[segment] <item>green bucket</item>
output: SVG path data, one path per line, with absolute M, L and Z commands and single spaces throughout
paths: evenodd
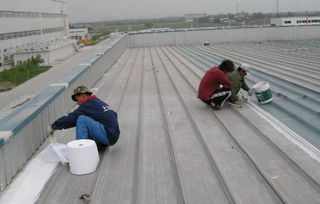
M 256 84 L 252 87 L 255 93 L 256 97 L 259 102 L 259 103 L 264 104 L 268 103 L 272 101 L 272 94 L 271 92 L 269 83 L 265 81 L 264 81 Z

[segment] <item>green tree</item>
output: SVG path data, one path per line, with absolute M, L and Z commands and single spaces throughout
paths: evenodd
M 197 22 L 202 23 L 210 23 L 210 17 L 208 16 L 204 17 L 199 17 L 197 20 Z
M 230 13 L 227 15 L 230 20 L 234 20 L 235 18 L 233 14 Z
M 220 24 L 220 18 L 217 16 L 215 16 L 213 22 L 214 23 L 218 24 L 219 22 Z
M 288 12 L 287 15 L 289 17 L 295 16 L 295 13 L 293 12 Z
M 263 19 L 264 17 L 264 15 L 260 12 L 258 13 L 254 13 L 252 14 L 252 18 L 257 19 Z
M 153 23 L 149 22 L 145 22 L 144 25 L 145 28 L 152 28 L 153 27 Z

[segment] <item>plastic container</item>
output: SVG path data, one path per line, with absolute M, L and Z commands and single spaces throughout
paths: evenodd
M 260 104 L 264 104 L 268 103 L 272 101 L 272 94 L 271 92 L 269 83 L 266 81 L 261 82 L 257 83 L 252 87 L 255 93 L 257 99 Z

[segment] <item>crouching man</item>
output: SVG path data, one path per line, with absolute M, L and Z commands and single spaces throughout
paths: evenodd
M 76 127 L 76 139 L 90 139 L 95 141 L 97 145 L 99 150 L 104 149 L 108 146 L 114 145 L 117 141 L 120 133 L 118 121 L 117 117 L 117 113 L 108 106 L 108 104 L 99 99 L 87 88 L 83 86 L 80 86 L 75 89 L 71 99 L 76 102 L 79 106 L 77 109 L 67 115 L 60 118 L 55 121 L 51 126 L 49 131 L 65 129 L 69 128 Z
M 198 98 L 209 105 L 213 107 L 218 109 L 223 106 L 226 100 L 230 97 L 231 93 L 232 82 L 228 79 L 227 74 L 232 72 L 234 69 L 234 63 L 229 60 L 225 60 L 221 62 L 221 64 L 217 67 L 213 67 L 206 72 L 200 83 L 198 91 Z
M 230 98 L 228 98 L 228 102 L 233 103 L 234 103 L 240 100 L 240 96 L 239 98 L 238 93 L 239 92 L 241 88 L 248 92 L 248 96 L 250 96 L 252 95 L 252 91 L 247 84 L 245 80 L 245 77 L 250 70 L 250 66 L 246 64 L 241 64 L 238 68 L 228 75 L 228 78 L 232 81 L 233 85 L 231 88 L 231 93 L 232 91 Z

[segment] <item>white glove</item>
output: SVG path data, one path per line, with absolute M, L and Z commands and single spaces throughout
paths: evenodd
M 51 125 L 47 128 L 47 136 L 52 136 L 53 135 L 55 130 L 53 129 Z
M 251 89 L 249 89 L 248 92 L 248 96 L 251 96 L 253 94 L 253 90 Z

